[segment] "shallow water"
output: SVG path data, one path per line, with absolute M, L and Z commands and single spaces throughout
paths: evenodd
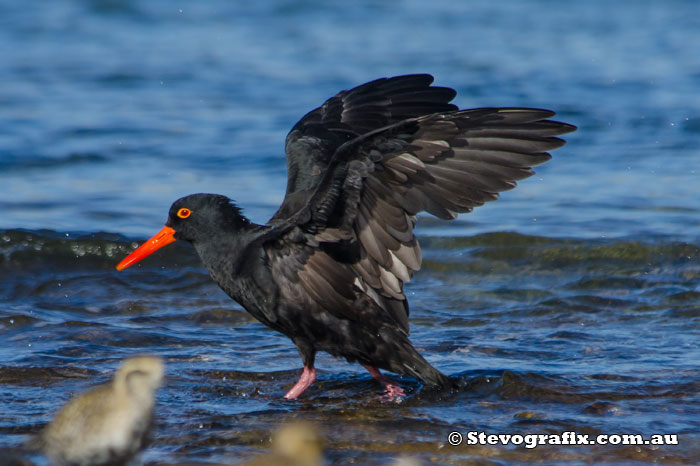
M 121 358 L 142 352 L 165 356 L 169 382 L 158 394 L 158 424 L 154 443 L 142 457 L 145 464 L 238 463 L 268 448 L 270 431 L 291 417 L 313 421 L 325 434 L 328 463 L 384 464 L 403 453 L 441 464 L 693 464 L 700 455 L 700 238 L 700 198 L 697 181 L 700 140 L 700 57 L 700 10 L 694 1 L 549 2 L 453 2 L 349 3 L 263 1 L 246 6 L 224 1 L 176 5 L 171 2 L 87 1 L 52 2 L 35 9 L 0 0 L 0 184 L 5 191 L 0 206 L 0 447 L 18 445 L 47 422 L 69 397 L 109 378 Z M 117 273 L 113 266 L 138 243 L 161 228 L 171 201 L 191 192 L 220 192 L 235 198 L 255 221 L 264 222 L 281 202 L 285 185 L 284 135 L 299 117 L 337 91 L 377 77 L 410 72 L 431 72 L 439 84 L 457 88 L 459 106 L 538 106 L 555 109 L 560 119 L 580 126 L 548 164 L 500 200 L 448 224 L 425 216 L 418 224 L 425 266 L 406 287 L 411 304 L 412 341 L 435 366 L 459 380 L 459 391 L 432 393 L 410 378 L 397 378 L 410 394 L 400 405 L 380 401 L 380 389 L 362 368 L 321 354 L 319 381 L 297 402 L 280 399 L 298 376 L 301 363 L 292 343 L 256 322 L 213 284 L 191 248 L 177 243 L 128 271 Z M 450 446 L 446 438 L 451 431 L 521 434 L 679 434 L 679 446 Z

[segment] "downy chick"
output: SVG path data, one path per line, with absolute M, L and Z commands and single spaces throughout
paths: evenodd
M 261 456 L 243 464 L 240 466 L 323 466 L 325 463 L 323 458 L 322 441 L 315 428 L 309 424 L 299 422 L 288 424 L 279 429 L 272 437 L 272 454 Z
M 155 390 L 161 385 L 164 374 L 164 366 L 161 358 L 141 356 L 125 360 L 115 374 L 112 382 L 98 387 L 74 398 L 58 412 L 52 423 L 45 428 L 37 439 L 37 443 L 45 454 L 54 464 L 76 466 L 93 466 L 120 465 L 126 463 L 145 447 L 152 425 Z

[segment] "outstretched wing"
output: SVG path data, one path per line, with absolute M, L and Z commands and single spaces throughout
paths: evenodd
M 315 304 L 339 317 L 353 318 L 353 302 L 363 302 L 362 310 L 358 309 L 356 320 L 367 320 L 370 315 L 382 323 L 388 322 L 408 333 L 408 306 L 402 286 L 421 265 L 420 248 L 413 231 L 416 214 L 424 210 L 443 219 L 452 219 L 461 213 L 498 198 L 498 193 L 515 187 L 517 181 L 533 175 L 532 167 L 551 159 L 548 151 L 561 147 L 565 141 L 556 137 L 574 130 L 574 126 L 550 120 L 554 113 L 547 110 L 524 108 L 483 108 L 432 114 L 408 119 L 365 133 L 338 146 L 326 169 L 304 203 L 295 207 L 285 219 L 292 228 L 275 246 L 288 252 L 275 256 L 281 260 L 303 244 L 304 258 L 297 254 L 295 267 L 272 267 L 295 285 L 299 285 Z
M 307 203 L 325 173 L 336 150 L 343 144 L 369 132 L 412 118 L 434 113 L 442 113 L 457 110 L 457 106 L 447 103 L 457 95 L 453 89 L 431 86 L 434 78 L 427 74 L 416 74 L 375 80 L 349 90 L 342 91 L 303 117 L 291 130 L 286 140 L 288 179 L 285 198 L 279 210 L 271 219 L 270 224 L 286 219 Z

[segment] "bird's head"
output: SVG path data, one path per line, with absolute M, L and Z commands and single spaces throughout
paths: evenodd
M 150 395 L 162 384 L 164 376 L 164 364 L 162 358 L 150 356 L 139 356 L 126 359 L 116 373 L 113 382 L 118 389 L 124 389 L 136 394 Z
M 165 246 L 177 240 L 182 240 L 195 243 L 207 241 L 227 233 L 233 233 L 249 223 L 238 207 L 234 205 L 230 199 L 225 196 L 214 194 L 192 194 L 179 199 L 173 203 L 170 208 L 167 222 L 163 229 L 143 244 L 118 264 L 116 268 L 120 271 L 132 265 Z

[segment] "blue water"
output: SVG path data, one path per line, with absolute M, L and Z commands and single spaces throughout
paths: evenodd
M 554 464 L 603 464 L 692 463 L 700 456 L 698 415 L 700 310 L 700 4 L 694 1 L 592 0 L 583 2 L 323 1 L 194 2 L 105 0 L 29 3 L 0 0 L 0 297 L 0 446 L 15 446 L 39 429 L 68 397 L 108 378 L 120 358 L 143 351 L 162 354 L 175 374 L 159 395 L 160 425 L 144 462 L 239 462 L 266 446 L 268 432 L 289 416 L 315 421 L 328 434 L 327 457 L 331 463 L 383 464 L 406 450 L 427 462 L 491 461 L 495 464 L 517 464 L 536 460 Z M 234 198 L 254 221 L 265 222 L 281 202 L 286 184 L 284 136 L 301 116 L 338 91 L 379 77 L 415 72 L 431 72 L 439 85 L 456 88 L 459 107 L 528 106 L 548 108 L 579 128 L 536 174 L 496 201 L 448 223 L 424 216 L 417 227 L 425 253 L 424 268 L 406 288 L 412 304 L 412 338 L 428 359 L 445 372 L 463 378 L 466 389 L 452 398 L 438 400 L 416 396 L 397 408 L 373 401 L 378 389 L 359 367 L 321 357 L 322 383 L 301 403 L 285 403 L 279 399 L 297 375 L 300 361 L 290 342 L 258 324 L 213 285 L 190 249 L 177 246 L 135 270 L 118 274 L 111 267 L 135 245 L 161 228 L 172 200 L 194 192 L 218 192 Z M 479 450 L 446 446 L 447 432 L 476 428 L 499 432 L 586 430 L 601 432 L 681 433 L 680 447 L 506 448 Z

